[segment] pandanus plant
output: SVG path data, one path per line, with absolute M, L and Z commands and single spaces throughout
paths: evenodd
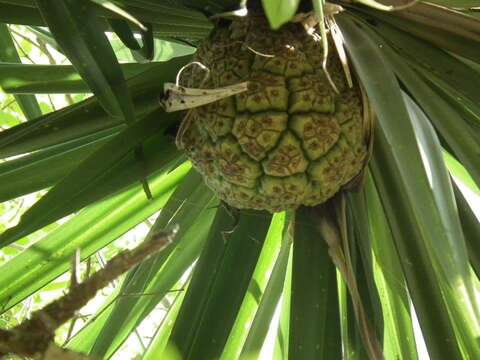
M 40 309 L 18 325 L 0 330 L 0 354 L 50 358 L 126 358 L 122 346 L 157 308 L 168 300 L 141 358 L 228 359 L 271 357 L 275 359 L 423 359 L 422 342 L 431 359 L 480 359 L 480 321 L 478 303 L 480 264 L 480 224 L 471 200 L 480 196 L 480 21 L 478 0 L 379 1 L 199 0 L 0 0 L 0 87 L 12 95 L 27 120 L 12 126 L 0 116 L 0 157 L 0 200 L 5 202 L 43 189 L 44 195 L 24 212 L 19 222 L 0 234 L 1 251 L 15 253 L 0 265 L 0 308 L 4 315 L 66 274 L 71 274 L 65 296 Z M 154 215 L 156 219 L 140 248 L 120 252 L 101 270 L 79 282 L 82 266 L 128 231 Z M 14 42 L 17 26 L 37 39 L 43 49 L 54 48 L 72 65 L 22 65 Z M 61 326 L 75 327 L 76 313 L 105 285 L 126 270 L 102 305 L 63 344 L 55 343 L 55 331 Z M 72 104 L 55 111 L 42 111 L 37 101 L 40 94 L 67 94 Z M 93 97 L 74 99 L 69 94 L 93 93 Z

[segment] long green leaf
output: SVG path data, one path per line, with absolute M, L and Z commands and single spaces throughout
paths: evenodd
M 353 271 L 356 276 L 357 285 L 365 314 L 371 322 L 372 329 L 370 330 L 377 338 L 379 343 L 383 339 L 382 335 L 384 331 L 383 314 L 378 290 L 375 283 L 374 272 L 374 257 L 371 250 L 372 244 L 365 225 L 369 222 L 360 223 L 357 218 L 356 210 L 345 201 L 345 215 L 339 214 L 341 217 L 345 217 L 347 238 L 348 242 Z M 360 329 L 358 326 L 355 332 L 359 337 L 361 341 Z M 354 300 L 350 292 L 349 294 L 350 299 Z
M 116 0 L 127 12 L 143 23 L 151 23 L 154 36 L 158 37 L 197 42 L 207 36 L 212 27 L 211 23 L 208 20 L 201 12 L 187 8 L 178 1 L 166 3 L 162 3 L 139 0 Z M 36 6 L 34 1 L 27 3 L 12 3 L 12 0 L 4 0 L 0 2 L 0 22 L 12 24 L 16 24 L 40 26 L 46 26 L 45 22 Z M 97 8 L 96 16 L 111 19 L 117 19 L 121 17 L 105 9 Z M 218 10 L 227 8 L 218 5 L 209 1 L 208 7 L 212 10 L 215 8 Z M 198 0 L 194 0 L 190 7 L 198 9 Z M 235 0 L 231 0 L 231 8 L 236 5 Z
M 120 129 L 126 126 L 121 119 L 108 116 L 98 103 L 97 99 L 94 97 L 28 122 L 0 132 L 0 158 L 22 154 L 83 137 L 98 131 L 115 128 Z M 136 117 L 139 118 L 159 108 L 158 98 L 163 92 L 163 83 L 174 81 L 178 69 L 190 61 L 191 56 L 187 55 L 156 64 L 153 68 L 127 81 L 135 100 Z
M 71 258 L 77 249 L 80 249 L 82 259 L 87 258 L 160 209 L 189 169 L 189 165 L 185 164 L 170 174 L 160 174 L 154 177 L 151 182 L 152 190 L 155 195 L 155 200 L 150 202 L 145 198 L 139 185 L 134 186 L 124 192 L 85 209 L 76 216 L 49 234 L 0 268 L 5 273 L 0 280 L 0 299 L 1 309 L 5 311 L 68 270 L 71 263 Z
M 364 344 L 362 341 L 356 319 L 351 296 L 348 291 L 347 286 L 339 272 L 337 270 L 338 298 L 339 302 L 340 324 L 342 347 L 345 360 L 362 360 L 368 358 Z
M 125 20 L 117 19 L 112 19 L 108 21 L 110 25 L 117 35 L 121 40 L 131 51 L 135 59 L 136 59 L 140 62 L 148 61 L 152 60 L 155 54 L 155 50 L 154 48 L 155 44 L 151 25 L 146 25 L 148 26 L 145 30 L 141 32 L 142 44 L 140 45 L 129 25 Z
M 275 338 L 275 342 L 273 354 L 275 359 L 285 360 L 288 359 L 289 349 L 290 311 L 291 313 L 291 291 L 292 273 L 293 251 L 290 251 L 285 279 L 283 289 L 280 307 L 280 314 L 278 323 L 277 334 Z
M 146 28 L 144 24 L 143 24 L 133 16 L 111 1 L 107 0 L 89 0 L 92 2 L 104 8 L 111 13 L 119 16 L 123 19 L 127 20 L 132 24 L 136 26 L 141 30 L 146 31 Z
M 446 28 L 447 24 L 446 22 L 443 29 L 441 23 L 441 15 L 434 19 L 429 19 L 426 21 L 422 22 L 422 16 L 417 16 L 416 20 L 421 21 L 413 21 L 408 18 L 402 18 L 398 16 L 380 11 L 373 10 L 365 8 L 360 8 L 356 6 L 355 9 L 362 13 L 365 18 L 374 23 L 378 20 L 384 21 L 414 36 L 427 41 L 442 49 L 450 51 L 476 62 L 480 62 L 480 50 L 478 47 L 478 41 L 458 34 L 456 30 L 462 30 L 461 24 L 448 24 L 450 28 Z M 429 7 L 429 12 L 433 8 Z M 431 22 L 428 25 L 428 20 Z
M 233 215 L 224 208 L 220 208 L 213 224 L 205 247 L 196 265 L 190 285 L 171 335 L 171 342 L 179 351 L 184 359 L 213 358 L 220 356 L 246 292 L 266 234 L 271 218 L 267 213 L 255 211 L 246 211 Z
M 123 323 L 126 329 L 118 329 L 111 343 L 108 347 L 108 352 L 105 357 L 110 357 L 117 349 L 116 347 L 120 345 L 138 324 L 138 322 L 145 318 L 162 298 L 181 277 L 199 255 L 215 213 L 214 208 L 217 204 L 214 200 L 196 220 L 195 226 L 191 227 L 175 246 L 167 249 L 167 253 L 137 268 L 128 275 L 126 280 L 130 284 L 125 284 L 114 301 L 108 300 L 104 307 L 108 310 L 103 312 L 79 332 L 68 345 L 69 349 L 80 352 L 89 353 L 95 346 L 97 351 L 102 349 L 97 343 L 99 334 L 109 328 L 108 321 L 112 320 L 113 310 L 119 310 L 115 305 L 119 300 L 128 302 L 125 298 L 136 299 L 134 308 L 127 311 L 127 320 Z M 137 286 L 135 281 L 139 281 L 139 292 L 134 291 Z
M 454 189 L 456 201 L 467 246 L 470 262 L 478 277 L 480 277 L 480 248 L 479 244 L 480 234 L 480 220 L 473 212 L 468 202 L 466 201 L 465 196 L 455 184 Z
M 480 189 L 462 164 L 455 159 L 450 153 L 444 150 L 443 155 L 446 165 L 450 173 L 455 179 L 459 181 L 471 191 L 476 195 L 480 196 Z
M 356 218 L 356 227 L 365 227 L 366 234 L 362 231 L 363 236 L 368 237 L 368 243 L 373 259 L 373 273 L 377 289 L 380 295 L 384 324 L 383 344 L 385 358 L 404 359 L 417 359 L 417 355 L 413 331 L 408 292 L 398 256 L 387 219 L 371 176 L 367 173 L 364 192 L 352 196 L 353 212 Z
M 458 103 L 476 110 L 480 114 L 480 108 L 478 104 L 480 100 L 480 96 L 477 94 L 475 84 L 480 82 L 480 72 L 460 59 L 428 43 L 395 28 L 383 22 L 378 21 L 375 26 L 375 30 L 385 38 L 389 43 L 408 63 L 432 82 L 453 96 Z
M 141 360 L 157 360 L 160 354 L 164 353 L 167 345 L 170 334 L 184 298 L 185 291 L 181 291 L 175 298 L 172 304 L 169 308 L 167 313 L 163 319 L 153 338 L 146 351 Z
M 284 286 L 291 249 L 293 240 L 288 232 L 289 216 L 286 220 L 284 228 L 281 247 L 277 260 L 273 268 L 268 282 L 249 331 L 242 350 L 242 355 L 247 356 L 250 354 L 258 354 L 261 350 L 271 326 L 275 324 L 272 323 L 273 316 L 281 298 Z
M 263 298 L 268 279 L 265 275 L 269 273 L 273 267 L 279 252 L 282 239 L 282 230 L 289 225 L 285 221 L 285 213 L 279 213 L 274 215 L 261 252 L 246 294 L 234 324 L 222 353 L 221 359 L 227 359 L 238 358 L 242 351 L 243 345 L 247 337 L 249 328 L 256 315 L 257 310 Z
M 352 21 L 351 17 L 342 14 L 339 21 L 356 68 L 377 113 L 379 120 L 376 130 L 376 146 L 373 164 L 374 176 L 395 235 L 395 242 L 400 254 L 410 291 L 431 356 L 438 359 L 462 358 L 462 353 L 476 354 L 479 350 L 473 336 L 475 324 L 467 325 L 462 319 L 467 309 L 457 302 L 461 299 L 468 302 L 468 298 L 454 296 L 453 282 L 458 275 L 463 280 L 468 292 L 468 277 L 464 271 L 465 265 L 458 268 L 447 265 L 453 262 L 463 262 L 462 247 L 452 247 L 457 238 L 463 234 L 453 227 L 446 215 L 451 209 L 449 194 L 433 193 L 416 140 L 417 136 L 433 145 L 432 139 L 415 129 L 401 96 L 400 89 L 383 55 L 388 45 L 380 43 L 381 47 L 366 27 Z M 438 249 L 440 241 L 446 247 L 455 251 L 446 266 L 438 261 L 440 255 Z M 443 174 L 437 162 L 427 164 L 435 173 Z M 402 198 L 395 201 L 391 198 L 400 193 Z M 434 183 L 439 185 L 446 180 L 443 178 Z M 451 253 L 443 250 L 446 257 Z M 447 205 L 446 209 L 440 207 Z M 455 316 L 449 316 L 453 312 Z
M 433 90 L 418 77 L 418 75 L 407 66 L 391 51 L 386 48 L 389 58 L 396 73 L 427 114 L 438 131 L 469 171 L 477 182 L 480 184 L 480 170 L 477 164 L 480 163 L 480 154 L 478 150 L 480 143 L 475 137 L 468 123 L 451 108 L 444 100 L 437 96 Z M 458 83 L 462 80 L 457 80 L 456 87 L 470 93 L 472 91 Z M 471 73 L 470 79 L 475 79 Z M 464 77 L 469 76 L 464 73 Z M 475 95 L 471 95 L 473 99 Z
M 338 309 L 338 298 L 335 266 L 330 258 L 327 244 L 317 227 L 318 221 L 317 214 L 307 208 L 301 208 L 296 212 L 295 223 L 295 232 L 293 244 L 293 254 L 290 325 L 289 350 L 289 358 L 296 359 L 341 359 L 342 350 L 340 332 L 340 321 Z
M 45 26 L 44 21 L 39 11 L 34 7 L 25 6 L 13 4 L 9 2 L 2 1 L 0 4 L 0 22 L 10 24 L 35 25 L 41 26 Z
M 163 121 L 159 121 L 160 114 L 156 113 L 130 126 L 92 154 L 85 160 L 72 172 L 62 180 L 24 214 L 19 224 L 0 235 L 0 244 L 4 246 L 69 214 L 110 193 L 119 189 L 117 183 L 125 185 L 123 176 L 128 175 L 132 183 L 131 174 L 125 174 L 124 161 L 128 161 L 134 148 L 157 133 L 161 134 L 170 121 L 175 121 L 175 115 L 162 115 Z M 168 156 L 164 159 L 167 164 L 178 157 L 178 152 L 173 149 L 173 143 L 168 150 L 168 143 L 160 136 L 162 148 Z M 143 177 L 145 172 L 144 166 L 134 161 L 133 165 L 137 168 L 135 172 L 138 179 Z
M 480 7 L 480 1 L 476 0 L 430 0 L 429 2 L 444 6 L 453 7 L 451 8 L 459 9 L 464 8 L 469 9 L 475 7 Z
M 0 64 L 0 85 L 4 92 L 18 94 L 36 94 L 45 93 L 49 94 L 58 93 L 89 93 L 91 90 L 72 65 L 51 65 L 11 64 Z M 153 63 L 147 64 L 141 64 L 129 63 L 120 65 L 125 78 L 131 78 L 144 71 L 156 68 L 158 64 Z
M 0 188 L 0 202 L 8 200 L 36 191 L 52 186 L 64 177 L 76 167 L 83 160 L 110 139 L 115 133 L 109 132 L 98 136 L 93 136 L 46 149 L 12 160 L 0 163 L 0 182 L 2 185 Z
M 118 300 L 103 327 L 99 332 L 90 353 L 95 356 L 101 358 L 110 357 L 114 352 L 166 294 L 169 289 L 174 285 L 199 254 L 215 212 L 212 206 L 217 204 L 212 194 L 202 182 L 200 175 L 192 170 L 172 196 L 157 219 L 150 233 L 154 234 L 172 224 L 179 225 L 179 231 L 173 243 L 160 255 L 140 265 L 129 273 L 123 284 L 122 294 L 127 294 L 131 293 L 136 294 L 149 293 L 148 297 L 124 297 Z

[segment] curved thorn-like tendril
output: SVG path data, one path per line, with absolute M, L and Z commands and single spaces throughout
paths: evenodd
M 180 78 L 183 72 L 184 71 L 188 68 L 194 65 L 196 65 L 200 67 L 201 69 L 206 71 L 206 73 L 205 77 L 202 81 L 202 84 L 207 80 L 210 73 L 210 69 L 199 61 L 193 61 L 181 67 L 176 76 L 176 85 L 179 86 L 180 86 Z
M 242 46 L 243 47 L 255 54 L 263 57 L 267 57 L 272 58 L 276 55 L 263 53 L 260 51 L 255 49 L 247 44 L 246 42 L 237 40 L 237 41 L 230 42 L 226 45 L 220 45 L 216 44 L 211 47 L 214 48 L 225 48 L 229 47 L 234 44 L 241 44 Z
M 405 10 L 417 4 L 421 0 L 413 0 L 406 4 L 402 5 L 385 5 L 381 3 L 374 0 L 356 0 L 357 2 L 362 4 L 373 8 L 378 10 L 391 12 L 394 11 L 400 11 Z

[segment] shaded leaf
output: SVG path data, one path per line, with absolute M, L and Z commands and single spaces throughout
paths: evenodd
M 342 351 L 336 275 L 336 269 L 329 255 L 329 249 L 326 242 L 318 228 L 318 213 L 314 212 L 310 208 L 302 207 L 297 211 L 295 219 L 295 232 L 293 246 L 292 279 L 289 342 L 289 358 L 300 359 L 338 359 L 342 357 Z
M 127 128 L 92 154 L 72 172 L 63 179 L 23 215 L 19 224 L 0 235 L 0 244 L 4 246 L 67 215 L 112 192 L 118 190 L 114 183 L 123 183 L 122 175 L 127 170 L 122 162 L 132 154 L 133 149 L 144 141 L 163 131 L 171 122 L 177 120 L 176 115 L 172 114 L 162 114 L 163 121 L 159 121 L 159 114 L 155 113 Z M 179 156 L 172 143 L 170 145 L 172 152 L 167 156 L 163 165 L 166 165 Z M 141 178 L 144 176 L 144 169 L 141 165 L 136 174 Z M 162 141 L 162 145 L 168 147 L 168 142 Z
M 438 201 L 449 201 L 448 196 L 438 200 L 439 193 L 433 194 L 416 140 L 417 136 L 423 136 L 415 131 L 410 117 L 403 102 L 398 84 L 383 55 L 387 45 L 379 46 L 378 41 L 365 27 L 352 21 L 349 16 L 342 14 L 338 18 L 355 66 L 365 87 L 379 119 L 376 129 L 376 146 L 372 163 L 373 174 L 393 230 L 395 242 L 398 249 L 409 288 L 431 357 L 461 357 L 464 350 L 471 354 L 478 352 L 478 346 L 471 336 L 475 323 L 470 327 L 465 327 L 465 322 L 460 320 L 465 314 L 466 308 L 457 301 L 465 295 L 442 295 L 443 291 L 452 291 L 452 282 L 456 276 L 464 277 L 468 283 L 468 276 L 464 272 L 464 268 L 441 267 L 434 249 L 439 247 L 439 242 L 448 247 L 458 233 L 446 231 L 449 226 L 440 210 Z M 451 310 L 456 313 L 455 317 L 447 316 Z M 461 327 L 463 334 L 456 333 Z M 443 250 L 446 257 L 450 253 Z M 438 165 L 430 163 L 429 167 Z
M 262 246 L 271 218 L 263 212 L 253 211 L 243 211 L 237 215 L 237 221 L 227 209 L 221 207 L 211 227 L 208 239 L 203 251 L 196 265 L 191 282 L 172 332 L 170 341 L 179 351 L 184 359 L 201 358 L 211 358 L 220 356 L 234 322 L 236 314 L 244 297 Z
M 222 353 L 222 359 L 238 358 L 241 354 L 243 346 L 249 332 L 250 327 L 254 318 L 255 318 L 261 302 L 264 298 L 264 293 L 269 279 L 264 275 L 269 273 L 273 267 L 279 253 L 282 240 L 282 233 L 288 225 L 285 218 L 285 212 L 274 214 L 261 252 L 246 294 L 238 313 L 233 327 L 230 333 Z M 263 339 L 256 338 L 261 342 Z
M 67 141 L 80 138 L 101 131 L 121 130 L 126 126 L 121 119 L 108 116 L 94 97 L 54 112 L 4 131 L 0 132 L 0 157 L 7 157 L 24 153 L 63 143 Z M 128 84 L 135 99 L 136 118 L 141 118 L 147 114 L 159 108 L 158 98 L 163 91 L 163 83 L 174 81 L 178 68 L 189 62 L 192 56 L 187 55 L 164 62 L 157 63 L 153 68 L 138 75 L 129 80 Z

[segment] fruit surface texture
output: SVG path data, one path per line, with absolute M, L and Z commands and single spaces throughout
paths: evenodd
M 216 28 L 210 37 L 198 50 L 194 61 L 201 63 L 205 68 L 193 64 L 182 75 L 182 86 L 213 89 L 248 81 L 248 91 L 190 110 L 184 120 L 178 141 L 212 190 L 225 202 L 236 208 L 263 209 L 272 212 L 294 209 L 301 205 L 313 206 L 325 202 L 361 172 L 367 157 L 367 138 L 364 122 L 364 112 L 361 92 L 358 83 L 349 88 L 338 56 L 331 45 L 328 60 L 328 72 L 338 91 L 334 90 L 322 68 L 323 53 L 322 43 L 317 37 L 307 33 L 299 23 L 291 23 L 274 32 L 263 17 L 250 16 Z

